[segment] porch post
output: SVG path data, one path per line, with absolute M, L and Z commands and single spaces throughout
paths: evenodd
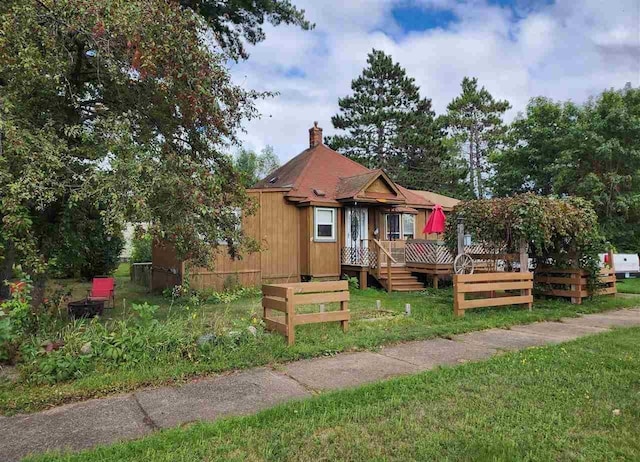
M 365 268 L 361 268 L 359 274 L 359 283 L 360 289 L 366 289 L 367 287 L 367 279 L 368 273 L 366 269 Z
M 463 221 L 461 217 L 458 217 L 457 222 L 457 255 L 461 255 L 464 251 L 464 225 Z

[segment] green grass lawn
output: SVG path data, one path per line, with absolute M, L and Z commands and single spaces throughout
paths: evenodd
M 605 297 L 594 298 L 579 306 L 556 300 L 540 300 L 535 302 L 533 312 L 518 307 L 472 310 L 463 318 L 453 318 L 451 289 L 430 290 L 420 293 L 390 293 L 369 289 L 353 291 L 350 306 L 352 317 L 349 332 L 343 335 L 338 323 L 305 325 L 296 328 L 296 345 L 287 347 L 283 337 L 277 334 L 264 335 L 253 341 L 228 349 L 217 349 L 205 359 L 185 357 L 122 364 L 116 368 L 100 368 L 72 381 L 41 385 L 23 381 L 16 383 L 0 380 L 0 413 L 7 415 L 19 412 L 30 412 L 65 403 L 131 390 L 145 386 L 182 382 L 196 376 L 337 353 L 347 351 L 375 349 L 384 344 L 437 337 L 446 337 L 469 331 L 527 323 L 630 306 L 640 306 L 640 299 Z M 130 312 L 132 303 L 147 302 L 161 306 L 156 316 L 161 320 L 169 316 L 192 316 L 196 314 L 179 304 L 171 306 L 170 299 L 145 293 L 145 289 L 134 285 L 125 278 L 118 278 L 116 309 L 107 310 L 105 317 L 118 319 Z M 198 311 L 197 329 L 205 332 L 215 326 L 232 326 L 234 320 L 248 318 L 254 315 L 261 316 L 260 298 L 252 297 L 225 304 L 205 304 Z M 58 281 L 58 283 L 71 288 L 75 296 L 84 297 L 89 283 L 74 281 Z M 406 302 L 411 304 L 412 314 L 408 317 L 403 315 Z M 376 299 L 381 301 L 382 309 L 376 310 Z M 194 333 L 185 331 L 185 338 Z M 316 306 L 306 310 L 317 310 Z
M 130 270 L 130 263 L 124 262 L 126 263 L 120 263 L 114 274 L 115 277 L 124 278 L 129 278 L 130 274 L 129 272 Z
M 640 278 L 632 278 L 628 279 L 624 279 L 617 282 L 617 290 L 621 293 L 625 293 L 640 294 Z
M 184 461 L 333 460 L 350 461 L 373 460 L 523 460 L 534 461 L 563 460 L 580 461 L 640 459 L 638 428 L 640 421 L 640 328 L 618 330 L 560 345 L 526 350 L 495 357 L 485 362 L 445 368 L 279 406 L 253 416 L 232 418 L 165 431 L 135 442 L 124 443 L 73 455 L 47 455 L 28 459 L 35 461 Z

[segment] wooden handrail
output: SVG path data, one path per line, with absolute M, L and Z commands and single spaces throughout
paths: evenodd
M 397 262 L 392 256 L 381 244 L 377 239 L 373 239 L 373 241 L 378 247 L 378 257 L 377 272 L 379 277 L 381 273 L 381 265 L 380 250 L 384 252 L 389 260 L 386 265 L 387 281 L 387 286 L 386 288 L 388 292 L 392 291 L 392 284 L 391 262 Z
M 381 244 L 377 239 L 373 239 L 373 241 L 386 255 L 392 262 L 397 263 L 397 262 L 392 256 Z

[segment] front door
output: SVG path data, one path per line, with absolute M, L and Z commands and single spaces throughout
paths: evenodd
M 364 266 L 368 266 L 368 209 L 359 207 L 347 207 L 345 214 L 345 245 L 347 252 L 346 264 Z

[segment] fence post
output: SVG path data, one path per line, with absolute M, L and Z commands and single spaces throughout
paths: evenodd
M 347 333 L 348 331 L 349 326 L 349 322 L 350 321 L 346 320 L 341 321 L 341 322 L 343 333 Z M 349 302 L 347 301 L 341 301 L 340 304 L 340 310 L 343 311 L 347 311 L 349 308 Z
M 608 252 L 610 271 L 610 272 L 609 276 L 613 276 L 613 279 L 612 286 L 615 290 L 614 294 L 616 291 L 617 293 L 617 279 L 615 271 L 614 256 L 613 250 L 609 248 Z
M 522 240 L 519 247 L 520 271 L 522 273 L 528 273 L 529 271 L 528 243 L 526 241 Z M 526 296 L 531 295 L 531 289 L 524 289 L 520 291 L 522 296 Z M 531 302 L 527 304 L 529 311 L 532 311 L 532 304 Z
M 571 297 L 571 304 L 581 304 L 582 302 L 581 292 L 583 287 L 582 286 L 582 271 L 578 268 L 572 268 L 571 278 L 573 283 L 570 285 L 571 291 L 575 297 Z
M 294 289 L 289 286 L 286 290 L 286 307 L 285 320 L 287 328 L 287 340 L 289 347 L 295 343 L 295 314 L 294 293 Z
M 459 317 L 464 316 L 464 311 L 459 309 L 460 296 L 464 298 L 464 294 L 458 293 L 458 281 L 459 275 L 455 274 L 453 276 L 453 284 L 454 306 L 454 316 Z

